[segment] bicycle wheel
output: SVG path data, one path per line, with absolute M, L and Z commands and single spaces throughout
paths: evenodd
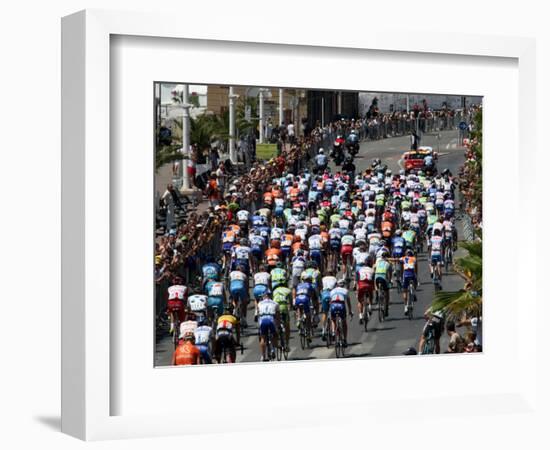
M 173 336 L 172 337 L 174 348 L 175 349 L 177 348 L 179 340 L 179 334 L 180 322 L 178 317 L 176 317 L 174 324 Z M 178 313 L 179 312 L 176 312 L 176 316 Z
M 341 340 L 342 338 L 340 332 L 339 323 L 339 319 L 338 317 L 337 321 L 335 333 L 335 352 L 336 358 L 340 358 L 342 356 L 341 352 L 343 347 L 342 344 Z
M 363 319 L 364 331 L 367 332 L 368 323 L 369 317 L 366 304 L 365 305 L 363 309 Z
M 345 353 L 344 338 L 343 321 L 341 317 L 339 315 L 337 326 L 338 326 L 339 342 L 340 353 L 340 357 L 343 357 Z
M 410 281 L 409 289 L 408 290 L 407 309 L 407 313 L 409 320 L 413 320 L 413 312 L 414 292 L 414 288 L 412 285 L 412 281 Z
M 380 294 L 378 290 L 377 296 L 378 308 L 378 316 L 379 322 L 383 322 L 384 320 L 384 311 L 383 307 L 384 303 L 384 293 Z
M 306 334 L 305 325 L 302 321 L 302 325 L 300 328 L 300 341 L 301 349 L 304 350 L 305 350 L 306 346 Z
M 327 348 L 330 348 L 332 341 L 331 331 L 330 322 L 330 318 L 327 317 L 325 323 L 325 330 L 326 344 Z

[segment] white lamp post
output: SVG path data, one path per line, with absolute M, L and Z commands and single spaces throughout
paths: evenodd
M 281 87 L 279 90 L 279 126 L 282 126 L 283 124 L 284 119 L 283 110 L 283 90 Z
M 232 164 L 236 164 L 237 160 L 235 148 L 235 99 L 238 98 L 238 95 L 234 94 L 234 90 L 233 86 L 229 86 L 229 132 L 230 136 L 229 141 L 229 154 L 230 160 Z
M 264 88 L 260 88 L 259 91 L 259 143 L 264 143 L 265 130 L 264 117 L 264 94 L 269 90 Z
M 188 84 L 183 84 L 183 97 L 182 106 L 183 110 L 182 127 L 182 149 L 183 159 L 182 163 L 183 177 L 182 190 L 189 190 L 190 188 L 189 184 L 188 163 L 189 152 L 190 142 L 190 133 L 189 110 L 192 105 L 190 104 L 188 99 L 189 95 L 189 88 Z

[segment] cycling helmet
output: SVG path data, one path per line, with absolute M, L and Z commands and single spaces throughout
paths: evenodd
M 401 236 L 402 235 L 402 231 L 401 229 L 397 229 L 395 232 L 396 237 L 397 236 Z
M 175 276 L 172 281 L 173 284 L 176 285 L 181 285 L 183 281 L 181 277 L 177 276 Z
M 239 242 L 241 244 L 239 245 L 246 246 L 247 246 L 248 242 L 249 241 L 245 238 L 241 238 Z
M 358 217 L 358 221 L 363 221 L 365 220 L 365 216 L 364 214 L 360 214 Z
M 340 287 L 344 287 L 345 285 L 345 280 L 342 278 L 337 280 L 337 286 Z
M 242 265 L 237 265 L 236 268 L 236 270 L 241 272 L 245 272 L 245 267 Z
M 318 151 L 319 154 L 323 154 L 324 153 L 324 149 L 322 148 L 321 147 Z
M 282 263 L 283 262 L 277 262 L 276 264 L 276 268 L 282 268 L 284 267 Z
M 409 256 L 413 256 L 414 254 L 412 250 L 413 249 L 407 249 L 406 251 L 406 255 Z
M 382 258 L 387 258 L 389 256 L 387 251 L 383 251 L 381 255 Z
M 215 258 L 210 254 L 205 257 L 205 262 L 207 263 L 211 263 L 215 262 Z

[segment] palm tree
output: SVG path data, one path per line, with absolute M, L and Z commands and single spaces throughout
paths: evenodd
M 436 294 L 430 308 L 431 311 L 442 311 L 448 319 L 455 321 L 462 320 L 464 316 L 473 317 L 479 317 L 482 313 L 482 240 L 470 242 L 462 242 L 458 244 L 468 252 L 468 255 L 459 258 L 454 262 L 454 267 L 457 272 L 465 281 L 464 287 L 457 291 L 441 291 Z

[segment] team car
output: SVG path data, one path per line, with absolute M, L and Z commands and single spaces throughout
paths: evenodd
M 411 150 L 404 153 L 402 158 L 405 172 L 408 173 L 412 170 L 416 171 L 421 170 L 428 172 L 431 172 L 432 175 L 437 173 L 437 168 L 436 163 L 438 158 L 437 153 L 433 151 L 432 147 L 422 146 L 415 150 Z M 429 164 L 430 160 L 432 164 Z

